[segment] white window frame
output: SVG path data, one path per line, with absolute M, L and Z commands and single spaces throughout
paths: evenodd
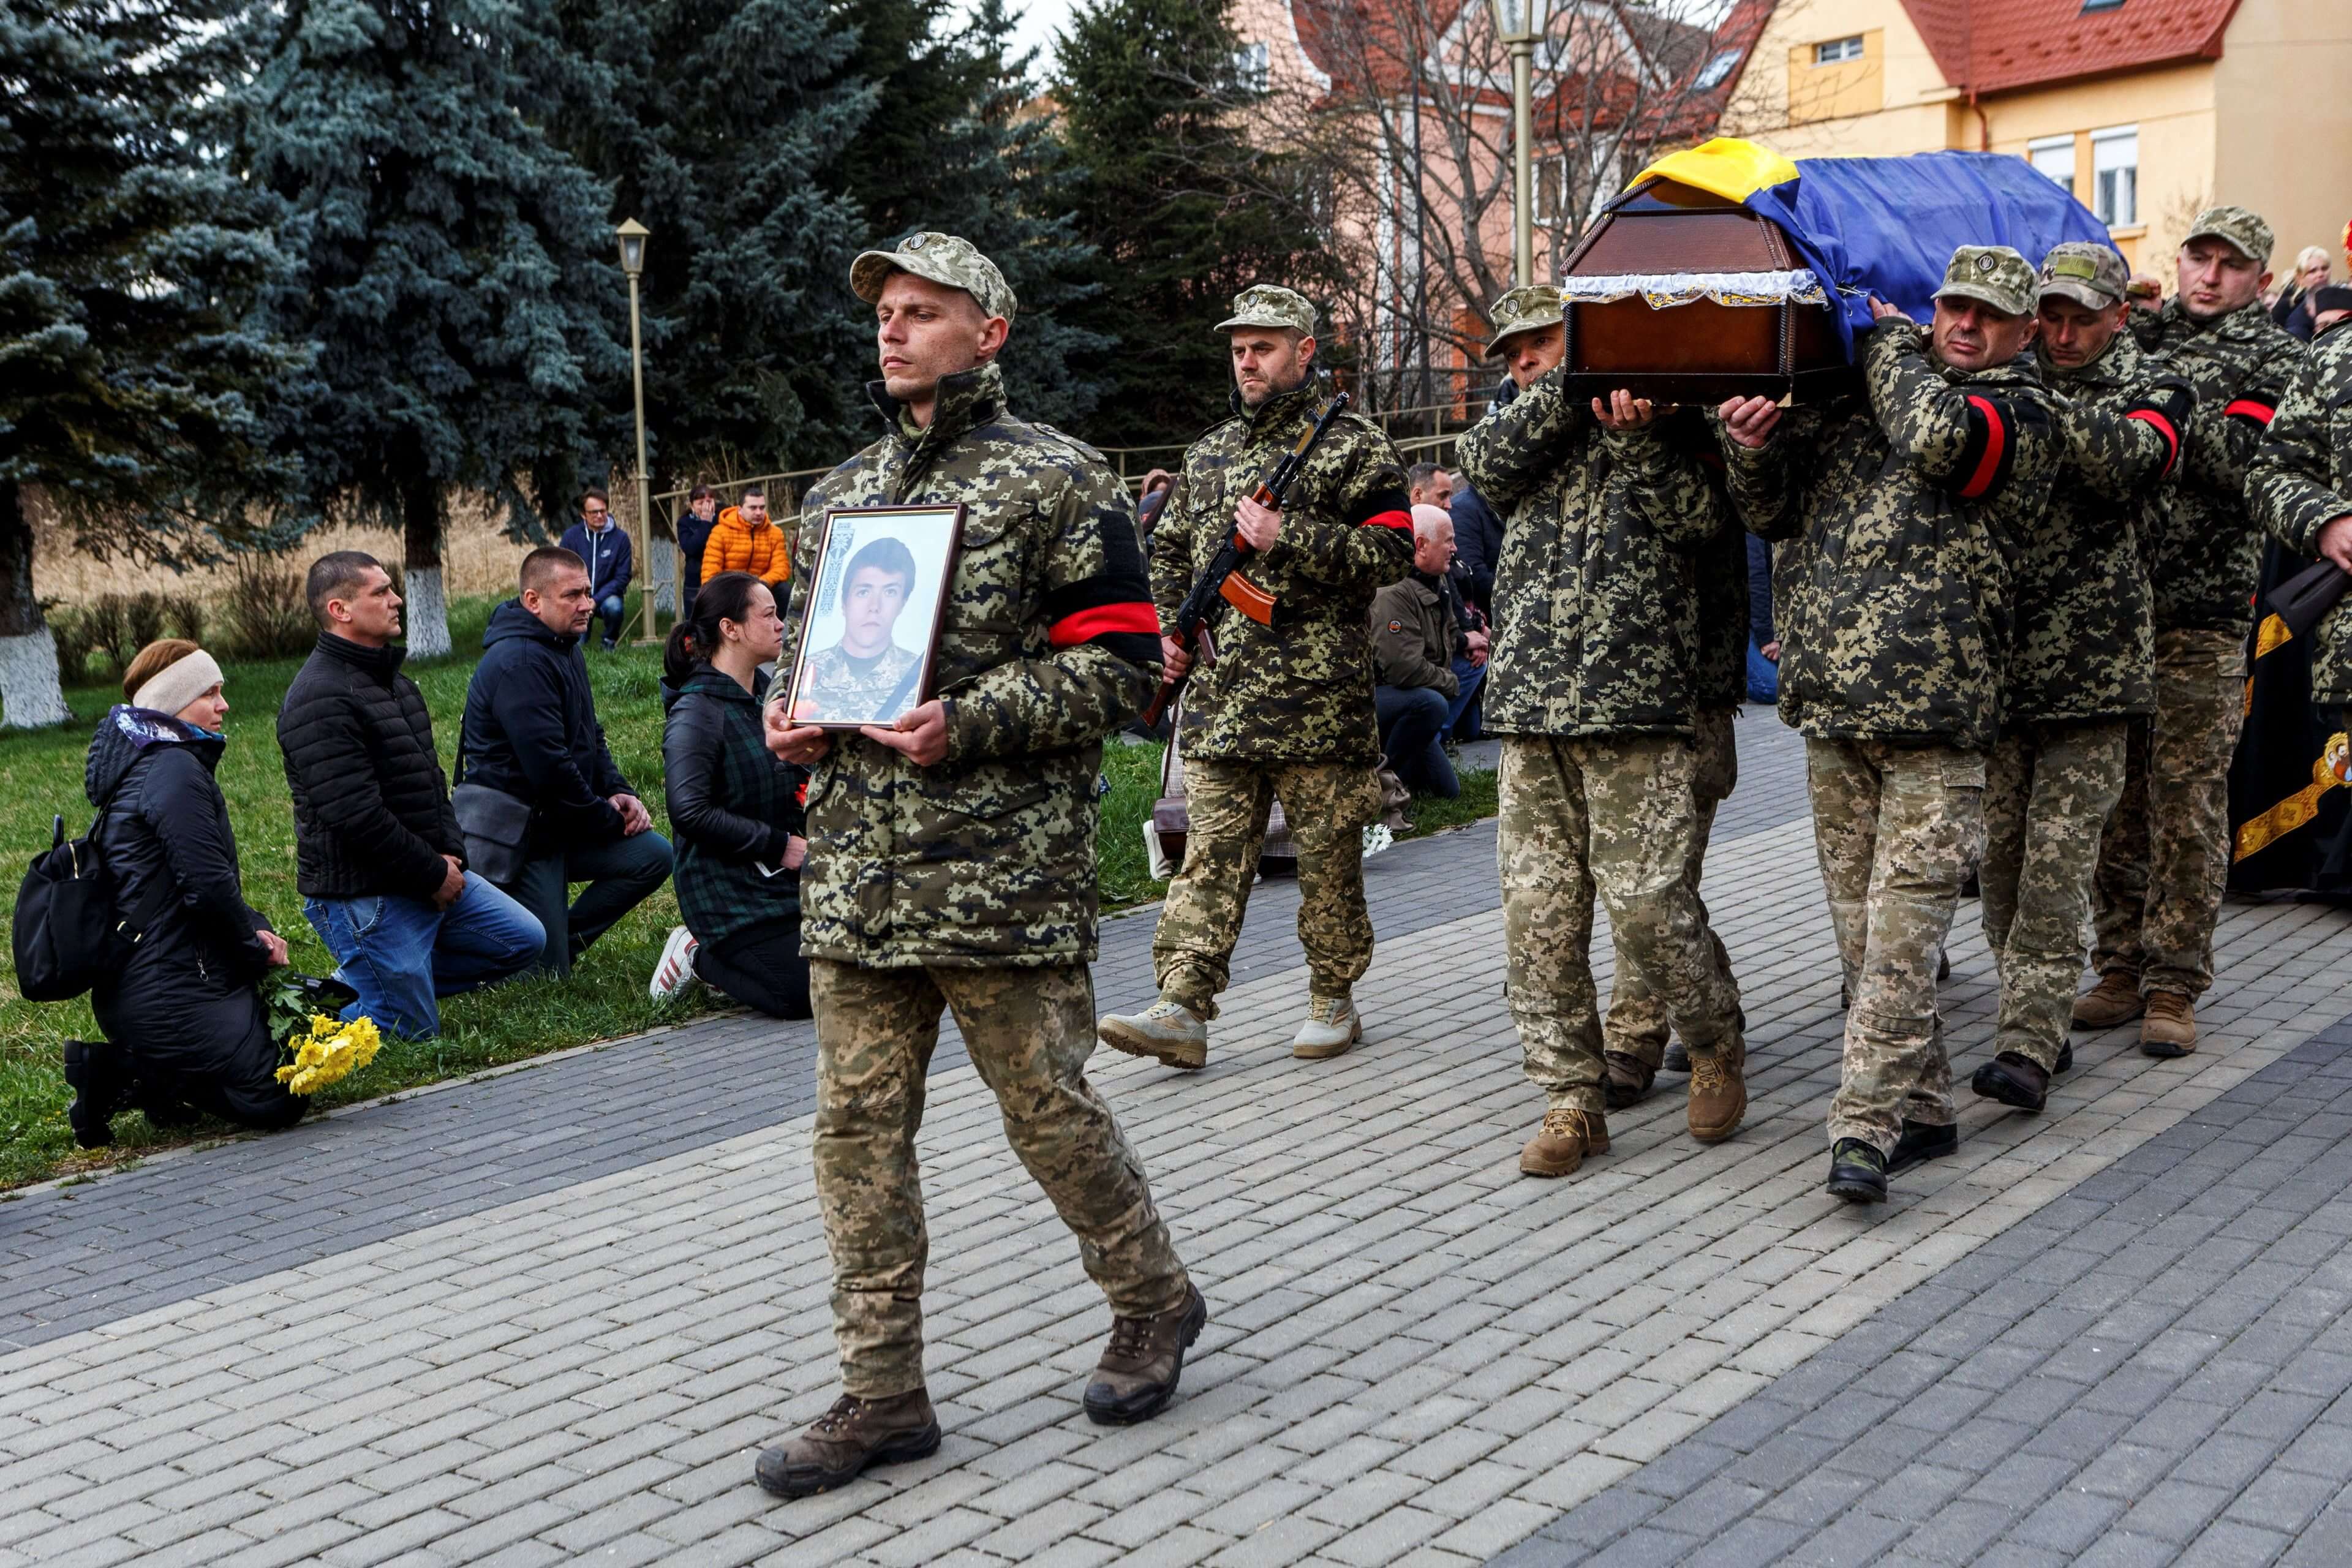
M 1270 77 L 1270 46 L 1261 40 L 1244 44 L 1237 52 L 1235 59 L 1235 71 L 1241 86 L 1253 92 L 1263 92 L 1268 89 Z
M 1836 39 L 1818 42 L 1813 46 L 1812 63 L 1817 67 L 1843 63 L 1864 58 L 1866 51 L 1864 37 L 1860 34 Z
M 2030 141 L 2027 149 L 2028 161 L 2034 168 L 2073 195 L 2076 187 L 2075 154 L 2077 139 L 2071 134 L 2039 138 Z M 2064 173 L 2063 179 L 2044 163 L 2044 155 L 2063 153 Z
M 2138 127 L 2135 124 L 2092 131 L 2090 204 L 2095 216 L 2110 228 L 2134 227 L 2140 223 L 2137 207 Z M 2129 142 L 2129 162 L 2103 166 L 2102 150 Z

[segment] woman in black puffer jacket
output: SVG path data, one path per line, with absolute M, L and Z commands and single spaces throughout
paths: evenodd
M 68 1043 L 67 1077 L 79 1094 L 70 1114 L 77 1141 L 86 1148 L 108 1144 L 110 1117 L 134 1106 L 160 1123 L 184 1122 L 190 1107 L 257 1130 L 285 1127 L 300 1119 L 305 1103 L 274 1080 L 281 1055 L 256 983 L 288 960 L 286 944 L 243 897 L 234 836 L 215 773 L 225 748 L 223 677 L 215 662 L 190 641 L 167 638 L 141 649 L 123 678 L 127 703 L 110 710 L 93 736 L 86 767 L 86 793 L 103 816 L 97 836 L 121 913 L 141 935 L 124 965 L 93 991 L 92 1006 L 107 1041 Z
M 758 668 L 781 654 L 783 628 L 769 585 L 745 573 L 728 571 L 699 585 L 692 616 L 675 628 L 666 656 L 664 760 L 667 814 L 677 854 L 673 880 L 684 924 L 672 931 L 648 990 L 656 1001 L 677 995 L 697 979 L 772 1017 L 811 1018 L 808 963 L 800 953 L 799 873 L 806 854 L 802 803 L 808 770 L 775 760 L 765 748 L 761 705 L 768 682 Z

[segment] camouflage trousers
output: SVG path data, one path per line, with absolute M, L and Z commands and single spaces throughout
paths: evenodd
M 1361 860 L 1362 832 L 1379 815 L 1379 788 L 1372 768 L 1363 763 L 1197 761 L 1185 760 L 1185 791 L 1189 825 L 1182 867 L 1171 882 L 1153 939 L 1154 971 L 1161 994 L 1208 1018 L 1216 1014 L 1215 998 L 1229 984 L 1231 952 L 1238 940 L 1274 802 L 1279 798 L 1297 852 L 1300 896 L 1297 927 L 1316 996 L 1345 996 L 1370 965 L 1374 936 L 1365 898 Z
M 1078 1240 L 1082 1264 L 1120 1317 L 1171 1311 L 1184 1300 L 1188 1279 L 1154 1205 L 1141 1163 L 1082 1069 L 1095 1044 L 1095 1005 L 1089 972 L 1083 963 L 1041 968 L 871 968 L 817 959 L 810 966 L 818 1044 L 818 1101 L 813 1144 L 815 1184 L 834 1273 L 833 1311 L 845 1393 L 879 1399 L 924 1384 L 920 1303 L 929 1251 L 916 1143 L 942 1007 L 951 1008 L 972 1065 L 996 1098 L 1009 1143 Z
M 1570 739 L 1507 735 L 1503 742 L 1499 785 L 1498 859 L 1507 946 L 1508 998 L 1521 1040 L 1527 1073 L 1553 1107 L 1603 1111 L 1601 1032 L 1590 953 L 1596 891 L 1609 913 L 1618 954 L 1662 1005 L 1671 1026 L 1693 1049 L 1714 1049 L 1738 1028 L 1738 994 L 1689 877 L 1698 833 L 1696 784 L 1698 752 L 1679 737 L 1633 736 Z
M 1806 756 L 1817 852 L 1841 956 L 1853 992 L 1843 1040 L 1842 1079 L 1829 1113 L 1829 1140 L 1859 1139 L 1890 1153 L 1906 1121 L 1943 1126 L 1955 1121 L 1949 1068 L 1936 991 L 1937 967 L 1962 886 L 1983 848 L 1986 756 L 1945 746 L 1899 746 L 1881 742 L 1811 740 Z
M 1980 871 L 1984 931 L 2000 973 L 2000 995 L 1994 1050 L 2019 1054 L 2053 1071 L 2070 1027 L 2070 1015 L 2087 952 L 2093 884 L 2103 831 L 2123 788 L 2128 720 L 2083 723 L 2027 724 L 2003 734 L 1989 757 L 1985 799 L 1986 847 Z
M 1694 828 L 1684 868 L 1685 880 L 1697 904 L 1702 923 L 1710 919 L 1698 888 L 1713 823 L 1721 803 L 1730 795 L 1738 782 L 1734 707 L 1702 710 L 1695 718 Z M 1603 1048 L 1643 1062 L 1654 1071 L 1662 1062 L 1670 1030 L 1665 1004 L 1643 979 L 1612 928 L 1616 952 L 1612 992 L 1603 1023 Z M 1731 973 L 1727 953 L 1709 923 L 1709 935 L 1724 973 Z
M 2244 718 L 2245 639 L 2234 632 L 2175 629 L 2156 636 L 2157 711 L 2151 720 L 2133 722 L 2123 792 L 2102 841 L 2096 882 L 2095 942 L 2092 963 L 2097 973 L 2137 973 L 2144 994 L 2160 989 L 2198 997 L 2212 984 L 2212 943 L 2232 852 L 2228 815 L 2228 774 Z

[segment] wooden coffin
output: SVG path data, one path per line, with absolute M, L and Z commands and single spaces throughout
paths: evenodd
M 1715 404 L 1735 396 L 1820 398 L 1853 384 L 1853 376 L 1826 296 L 1816 279 L 1811 290 L 1822 302 L 1796 302 L 1787 277 L 1805 269 L 1780 226 L 1723 197 L 1663 178 L 1648 181 L 1594 223 L 1562 269 L 1566 359 L 1571 395 L 1598 396 L 1621 386 L 1642 397 L 1683 404 Z M 1727 275 L 1758 279 L 1753 295 L 1721 287 Z M 1766 301 L 1728 303 L 1708 294 L 1712 292 Z

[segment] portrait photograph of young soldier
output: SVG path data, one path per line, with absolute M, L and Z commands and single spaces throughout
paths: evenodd
M 811 600 L 791 698 L 795 720 L 814 725 L 889 724 L 922 700 L 935 633 L 940 589 L 945 582 L 956 540 L 957 513 L 951 509 L 834 513 L 828 518 L 817 588 Z

